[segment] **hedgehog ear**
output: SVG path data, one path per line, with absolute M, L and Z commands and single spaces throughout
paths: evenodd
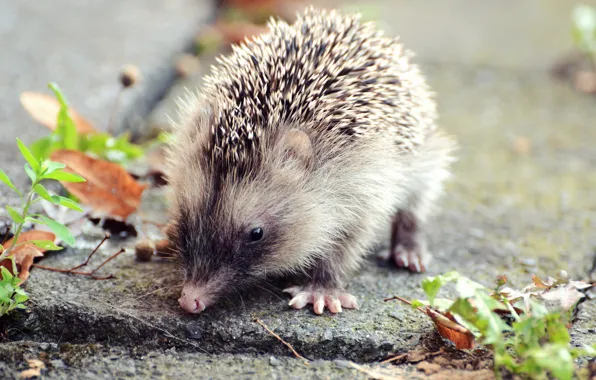
M 291 159 L 297 159 L 309 169 L 312 164 L 314 157 L 311 141 L 308 135 L 303 131 L 293 128 L 286 133 L 283 139 L 283 143 L 288 157 Z

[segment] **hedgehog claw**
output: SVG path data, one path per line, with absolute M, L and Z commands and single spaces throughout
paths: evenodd
M 296 286 L 285 289 L 284 292 L 288 293 L 293 297 L 289 303 L 290 306 L 296 309 L 302 309 L 308 304 L 313 304 L 313 310 L 317 315 L 321 315 L 324 311 L 325 307 L 334 314 L 343 312 L 343 308 L 350 309 L 358 309 L 358 304 L 356 298 L 352 295 L 339 289 L 326 289 L 310 285 L 305 287 Z
M 431 257 L 429 253 L 421 246 L 416 246 L 410 249 L 407 249 L 401 244 L 393 249 L 393 259 L 396 265 L 401 268 L 407 268 L 410 272 L 420 273 L 425 272 Z

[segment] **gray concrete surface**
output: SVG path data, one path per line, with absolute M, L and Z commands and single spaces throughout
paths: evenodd
M 433 222 L 430 229 L 430 246 L 436 256 L 429 275 L 455 269 L 489 286 L 496 275 L 506 273 L 514 286 L 524 286 L 532 274 L 551 275 L 563 268 L 574 277 L 585 277 L 593 255 L 596 201 L 592 195 L 596 182 L 596 129 L 591 125 L 596 116 L 593 97 L 574 92 L 568 85 L 552 81 L 546 71 L 552 59 L 568 49 L 569 2 L 559 1 L 508 2 L 506 11 L 502 2 L 470 1 L 392 2 L 391 7 L 379 0 L 388 33 L 401 35 L 410 48 L 417 52 L 432 86 L 437 92 L 442 125 L 457 137 L 461 145 L 460 156 L 444 202 L 444 210 Z M 346 377 L 345 364 L 334 360 L 373 361 L 393 352 L 403 352 L 438 342 L 431 323 L 423 316 L 397 304 L 383 303 L 383 298 L 397 294 L 410 299 L 422 295 L 418 287 L 423 276 L 400 271 L 371 259 L 351 282 L 350 289 L 360 299 L 361 310 L 317 317 L 308 310 L 296 311 L 287 307 L 288 298 L 278 291 L 284 284 L 271 284 L 213 308 L 198 316 L 182 315 L 176 303 L 179 281 L 175 266 L 169 262 L 136 263 L 131 250 L 105 267 L 104 273 L 116 273 L 117 279 L 102 282 L 35 269 L 26 287 L 31 296 L 29 312 L 11 315 L 4 323 L 7 338 L 17 342 L 0 344 L 0 358 L 7 362 L 0 370 L 11 375 L 27 367 L 22 360 L 28 355 L 64 361 L 65 368 L 51 368 L 47 375 L 59 378 L 74 375 L 85 378 L 138 377 L 175 377 L 176 372 L 213 378 L 294 376 L 304 378 Z M 595 303 L 585 302 L 572 329 L 573 344 L 596 343 Z M 81 261 L 95 244 L 95 238 L 82 239 L 79 249 L 48 255 L 43 264 L 68 267 Z M 253 321 L 258 317 L 300 352 L 321 364 L 315 372 L 292 359 L 288 350 Z M 134 247 L 134 241 L 115 242 L 99 251 L 97 261 L 123 246 Z M 522 137 L 531 144 L 526 154 L 515 149 L 515 140 Z M 283 362 L 281 372 L 271 366 L 271 354 Z M 70 351 L 82 352 L 80 360 L 67 360 Z M 84 86 L 74 82 L 72 91 L 86 92 Z M 24 131 L 29 121 L 14 117 Z M 150 203 L 159 204 L 161 195 L 158 190 Z M 256 373 L 242 373 L 252 367 Z
M 50 93 L 46 83 L 52 81 L 57 82 L 73 106 L 99 129 L 105 130 L 119 89 L 118 74 L 125 64 L 136 64 L 142 75 L 142 81 L 122 97 L 116 124 L 117 131 L 127 127 L 136 130 L 143 127 L 143 118 L 175 78 L 172 63 L 176 55 L 189 47 L 195 34 L 212 16 L 214 10 L 209 0 L 90 1 L 22 1 L 0 0 L 0 44 L 2 51 L 0 62 L 0 129 L 3 137 L 0 142 L 0 166 L 20 183 L 27 176 L 19 176 L 21 165 L 11 165 L 15 159 L 17 135 L 28 144 L 47 131 L 31 119 L 19 102 L 19 94 L 23 91 L 36 91 Z

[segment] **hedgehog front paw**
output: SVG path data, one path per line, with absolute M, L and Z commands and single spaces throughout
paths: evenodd
M 313 304 L 313 309 L 315 313 L 319 315 L 323 313 L 325 306 L 332 313 L 342 313 L 342 308 L 351 309 L 358 309 L 357 299 L 351 294 L 339 289 L 329 289 L 312 285 L 306 286 L 294 286 L 286 289 L 282 292 L 288 293 L 293 297 L 288 305 L 296 309 L 302 309 L 308 304 Z
M 425 272 L 427 267 L 431 260 L 432 256 L 427 250 L 424 244 L 417 244 L 407 247 L 403 244 L 399 244 L 393 249 L 392 256 L 394 261 L 397 266 L 401 268 L 407 268 L 409 271 L 418 273 Z

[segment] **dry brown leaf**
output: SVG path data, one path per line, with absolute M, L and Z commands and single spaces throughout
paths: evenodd
M 22 243 L 26 241 L 33 240 L 48 240 L 54 242 L 56 241 L 56 236 L 52 233 L 47 231 L 31 230 L 30 231 L 22 232 L 19 236 L 17 244 Z M 3 245 L 6 249 L 10 248 L 13 244 L 13 237 L 7 241 Z M 41 252 L 45 252 L 45 250 L 38 248 Z
M 138 208 L 142 194 L 148 185 L 138 183 L 121 165 L 90 157 L 80 152 L 72 150 L 58 150 L 51 154 L 51 160 L 62 163 L 66 165 L 65 171 L 73 172 L 85 178 L 86 182 L 79 183 L 61 182 L 63 186 L 83 203 L 89 205 L 98 213 L 108 215 L 122 221 Z
M 42 369 L 46 368 L 45 363 L 40 360 L 36 359 L 28 359 L 27 362 L 30 368 L 21 372 L 19 376 L 21 378 L 28 379 L 41 376 L 41 369 Z
M 434 322 L 440 335 L 445 338 L 451 341 L 455 344 L 457 349 L 472 349 L 475 345 L 475 340 L 473 335 L 469 330 L 458 323 L 455 320 L 450 314 L 443 314 L 429 307 L 427 307 L 424 311 Z
M 33 264 L 34 258 L 43 256 L 43 254 L 46 250 L 33 245 L 34 244 L 25 244 L 18 246 L 12 251 L 10 256 L 14 256 L 16 266 L 19 273 L 18 276 L 21 281 L 21 283 L 27 280 L 29 276 L 29 270 Z M 18 239 L 17 244 L 32 240 L 48 240 L 54 242 L 56 241 L 56 235 L 50 232 L 35 230 L 30 230 L 20 234 Z M 9 270 L 13 274 L 12 260 L 4 259 L 0 264 Z M 10 248 L 14 243 L 12 237 L 4 245 L 5 249 Z
M 45 368 L 45 363 L 42 361 L 38 359 L 28 359 L 27 362 L 30 368 L 37 368 L 41 369 Z
M 19 378 L 28 379 L 29 379 L 42 376 L 41 375 L 41 373 L 40 368 L 32 368 L 25 370 L 20 373 Z
M 235 44 L 243 42 L 246 38 L 250 39 L 268 31 L 267 27 L 254 24 L 246 22 L 226 23 L 221 22 L 217 22 L 214 27 L 223 37 L 226 42 L 231 44 Z
M 29 276 L 29 270 L 32 264 L 35 257 L 42 257 L 43 254 L 39 248 L 31 244 L 25 244 L 17 247 L 12 251 L 10 256 L 14 256 L 16 266 L 19 273 L 18 276 L 20 280 L 21 278 L 21 283 L 27 280 Z M 14 275 L 12 263 L 10 259 L 6 259 L 0 262 L 0 266 L 3 266 L 7 269 Z
M 57 116 L 60 109 L 60 104 L 55 98 L 49 95 L 41 93 L 25 91 L 20 96 L 20 101 L 23 106 L 36 121 L 45 126 L 51 130 L 55 130 L 57 126 Z M 79 133 L 92 133 L 96 131 L 92 124 L 71 107 L 69 107 L 69 113 Z
M 555 285 L 556 281 L 555 279 L 551 277 L 547 277 L 545 281 L 538 276 L 533 274 L 532 277 L 533 285 L 539 288 L 546 289 L 547 289 Z
M 555 288 L 540 294 L 540 297 L 545 300 L 554 302 L 558 302 L 561 308 L 566 311 L 569 310 L 579 301 L 585 297 L 585 295 L 576 289 L 572 284 L 568 284 L 568 285 Z

